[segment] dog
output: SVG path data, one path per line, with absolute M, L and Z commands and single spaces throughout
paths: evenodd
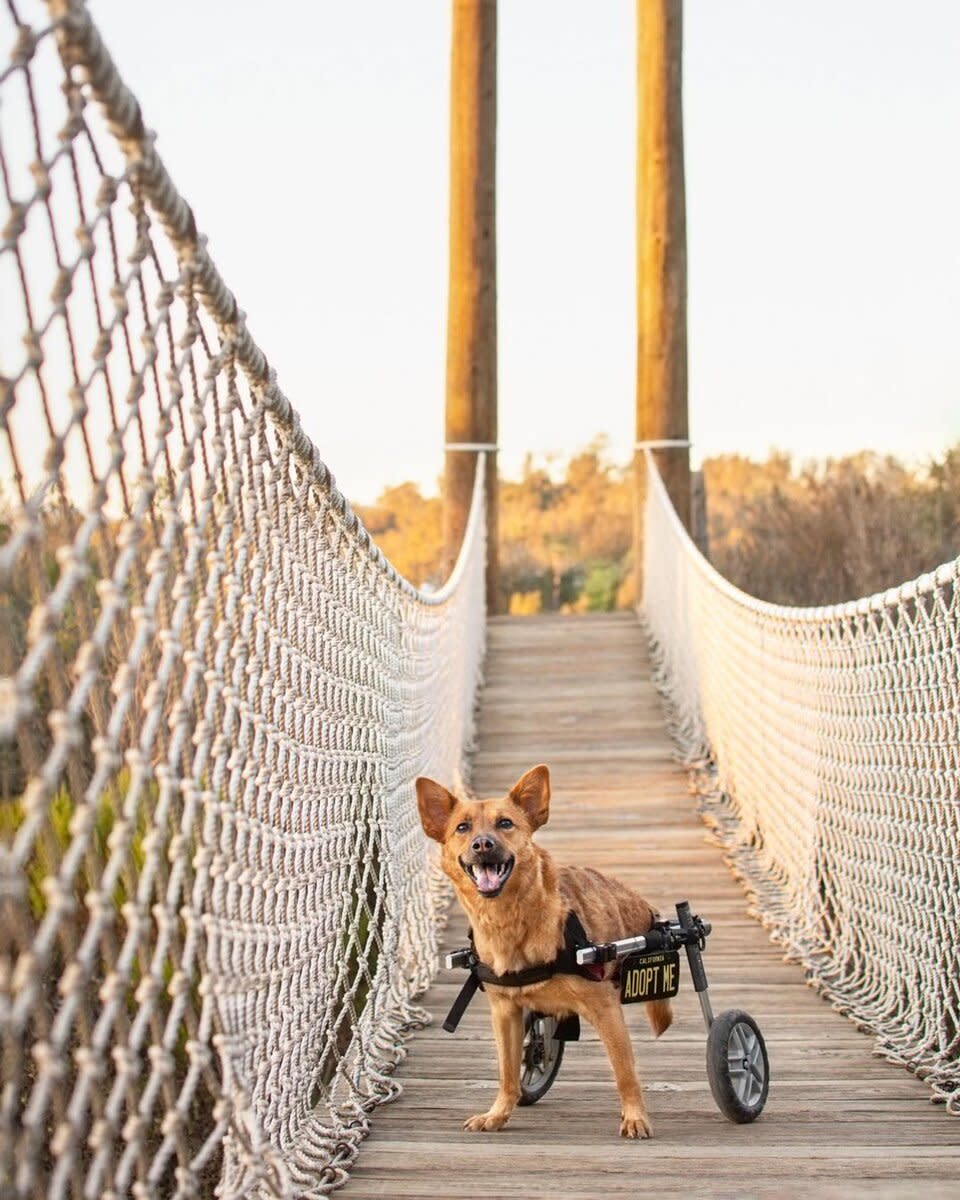
M 539 765 L 526 772 L 503 800 L 461 800 L 433 779 L 417 778 L 415 787 L 423 832 L 441 844 L 441 865 L 470 921 L 477 957 L 499 975 L 554 961 L 564 945 L 567 913 L 574 910 L 591 942 L 606 942 L 649 931 L 656 915 L 650 905 L 633 890 L 591 868 L 557 866 L 550 854 L 533 842 L 533 833 L 545 824 L 549 816 L 550 780 L 548 767 Z M 620 1134 L 626 1138 L 646 1138 L 652 1135 L 617 986 L 612 977 L 616 967 L 608 963 L 601 980 L 563 973 L 529 986 L 501 987 L 486 983 L 499 1059 L 499 1089 L 490 1110 L 465 1120 L 465 1130 L 486 1133 L 503 1129 L 519 1100 L 524 1008 L 562 1018 L 575 1013 L 593 1023 L 610 1058 L 621 1103 Z M 673 1022 L 668 1000 L 645 1004 L 653 1035 L 660 1036 Z

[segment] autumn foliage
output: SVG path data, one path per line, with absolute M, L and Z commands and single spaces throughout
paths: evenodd
M 883 590 L 925 572 L 960 553 L 960 449 L 959 445 L 923 467 L 911 468 L 894 458 L 869 452 L 814 463 L 796 465 L 787 454 L 773 453 L 762 463 L 735 454 L 706 459 L 703 471 L 710 559 L 722 574 L 754 596 L 780 603 L 806 605 L 832 603 Z M 632 605 L 630 574 L 632 484 L 629 471 L 612 463 L 601 438 L 561 465 L 538 465 L 528 456 L 518 480 L 501 480 L 500 505 L 501 581 L 509 611 L 517 615 L 545 611 L 603 611 Z M 416 583 L 441 584 L 441 502 L 409 483 L 385 490 L 376 505 L 357 508 L 391 562 Z
M 828 604 L 872 594 L 909 580 L 960 554 L 960 449 L 958 445 L 922 468 L 912 470 L 893 457 L 867 452 L 792 469 L 788 456 L 776 454 L 760 465 L 738 456 L 725 456 L 704 462 L 711 559 L 723 574 L 749 593 L 777 603 L 803 605 Z

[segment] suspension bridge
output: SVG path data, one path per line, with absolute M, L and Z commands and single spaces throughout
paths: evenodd
M 0 78 L 4 194 L 0 558 L 0 1036 L 0 1191 L 12 1197 L 303 1197 L 323 1195 L 598 1195 L 654 1187 L 711 1195 L 956 1195 L 960 1154 L 960 562 L 950 562 L 889 592 L 829 608 L 787 609 L 752 600 L 719 576 L 692 544 L 647 453 L 641 616 L 488 621 L 485 604 L 486 465 L 479 449 L 469 517 L 450 580 L 437 593 L 420 592 L 393 570 L 350 509 L 245 323 L 88 12 L 79 0 L 52 0 L 28 22 L 8 4 L 10 59 Z M 553 766 L 557 797 L 546 844 L 624 876 L 664 908 L 685 897 L 714 921 L 710 968 L 717 995 L 752 1008 L 769 1031 L 773 1078 L 769 1109 L 754 1127 L 728 1126 L 710 1108 L 692 994 L 681 993 L 678 1023 L 662 1042 L 638 1049 L 657 1139 L 637 1146 L 616 1139 L 613 1091 L 595 1041 L 576 1048 L 549 1098 L 493 1138 L 462 1135 L 460 1125 L 494 1077 L 494 1058 L 479 1004 L 456 1040 L 435 1030 L 452 982 L 436 969 L 440 941 L 463 938 L 457 917 L 440 933 L 448 899 L 417 821 L 412 782 L 420 774 L 496 792 L 539 758 Z

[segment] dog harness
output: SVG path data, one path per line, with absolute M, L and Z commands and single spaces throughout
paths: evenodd
M 567 915 L 564 928 L 564 946 L 552 962 L 536 965 L 517 971 L 498 974 L 472 954 L 469 966 L 469 975 L 453 1004 L 443 1025 L 444 1030 L 451 1033 L 455 1031 L 467 1007 L 478 989 L 482 990 L 485 983 L 503 987 L 523 987 L 545 981 L 558 974 L 576 975 L 598 983 L 604 979 L 604 967 L 600 964 L 579 965 L 576 960 L 576 951 L 591 944 L 576 912 L 572 910 Z M 563 1019 L 559 1024 L 556 1035 L 559 1040 L 579 1040 L 579 1018 L 574 1015 Z M 472 951 L 474 942 L 472 928 L 469 935 Z

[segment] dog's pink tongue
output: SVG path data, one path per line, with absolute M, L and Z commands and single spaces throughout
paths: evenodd
M 475 879 L 477 888 L 482 892 L 487 893 L 496 891 L 500 885 L 500 879 L 494 867 L 486 866 L 478 866 L 475 871 Z

